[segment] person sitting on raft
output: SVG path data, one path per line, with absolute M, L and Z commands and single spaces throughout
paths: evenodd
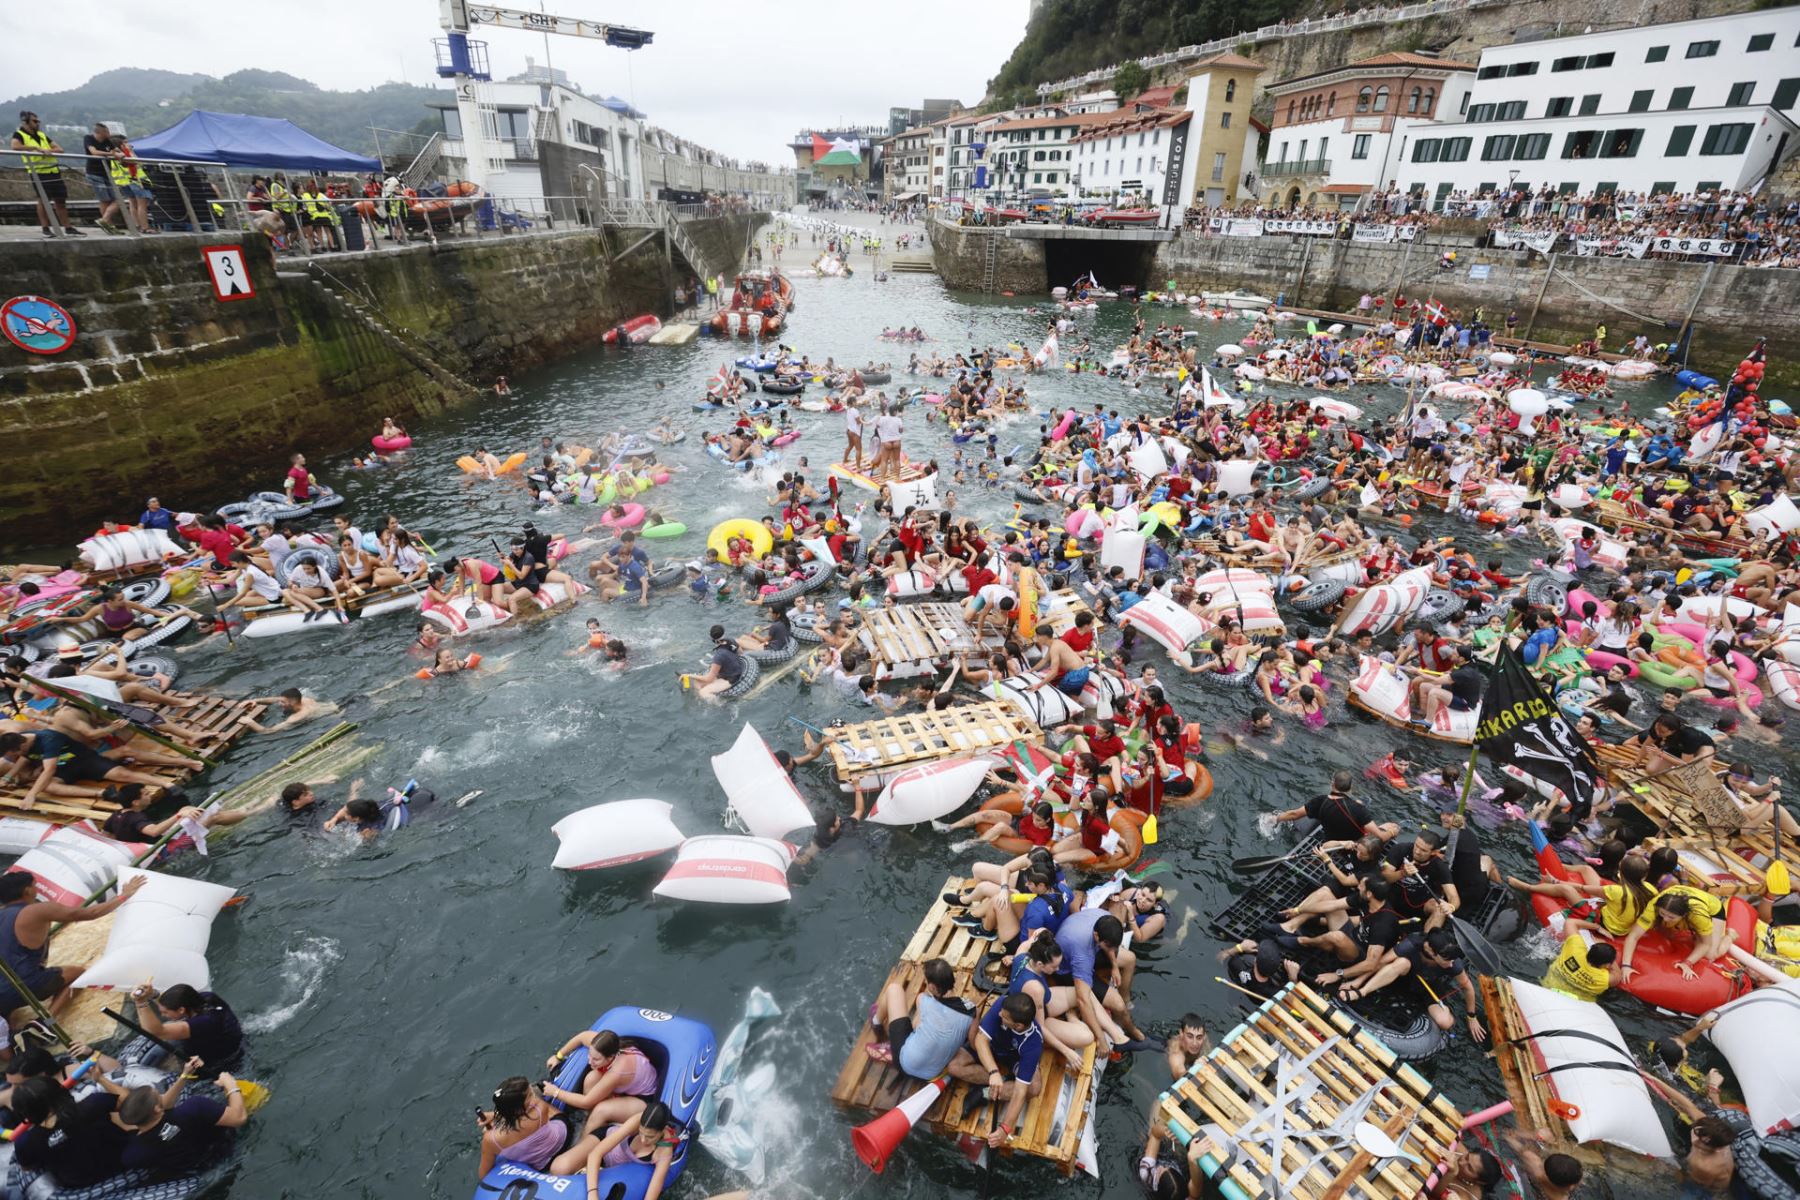
M 1043 1092 L 1043 1077 L 1039 1069 L 1045 1040 L 1036 1020 L 1037 1005 L 1031 997 L 1016 992 L 990 1008 L 985 1018 L 970 1031 L 968 1043 L 949 1064 L 949 1074 L 972 1085 L 966 1105 L 971 1108 L 986 1102 L 1004 1101 L 1002 1112 L 987 1140 L 989 1146 L 996 1149 L 1011 1140 L 1027 1101 Z
M 621 534 L 618 543 L 609 548 L 601 560 L 590 566 L 590 575 L 595 578 L 598 596 L 602 601 L 635 593 L 640 606 L 648 606 L 653 565 L 649 556 L 637 543 L 637 534 L 628 530 Z M 603 562 L 612 569 L 603 576 L 595 572 Z
M 784 604 L 772 610 L 770 623 L 762 629 L 761 634 L 742 634 L 736 639 L 740 650 L 765 652 L 773 654 L 783 653 L 793 645 L 793 635 L 788 606 Z
M 160 624 L 182 614 L 195 621 L 200 620 L 199 614 L 183 606 L 159 610 L 125 599 L 121 585 L 109 584 L 103 588 L 96 603 L 80 612 L 45 618 L 49 623 L 70 624 L 92 621 L 105 634 L 117 637 L 124 641 L 132 641 L 147 635 L 158 626 L 141 624 L 140 617 L 153 617 Z
M 1623 944 L 1619 966 L 1621 980 L 1629 980 L 1637 971 L 1631 963 L 1642 935 L 1654 927 L 1670 938 L 1684 934 L 1692 938 L 1693 946 L 1686 956 L 1674 964 L 1684 979 L 1697 979 L 1696 962 L 1721 958 L 1729 949 L 1734 936 L 1725 919 L 1725 901 L 1692 885 L 1676 884 L 1659 893 L 1649 909 L 1640 916 Z
M 679 674 L 678 679 L 685 686 L 691 685 L 704 700 L 716 700 L 740 682 L 747 668 L 746 662 L 738 651 L 737 643 L 726 637 L 723 625 L 714 624 L 708 632 L 714 646 L 710 664 L 702 675 Z
M 895 1064 L 907 1077 L 925 1082 L 942 1074 L 959 1054 L 974 1024 L 975 1014 L 968 1002 L 953 995 L 956 984 L 955 973 L 942 958 L 928 960 L 922 967 L 923 987 L 909 1008 L 903 985 L 890 982 L 883 992 L 872 1021 L 877 1041 L 869 1046 L 870 1057 Z
M 660 1080 L 656 1067 L 637 1045 L 608 1030 L 585 1030 L 570 1038 L 546 1062 L 546 1069 L 555 1072 L 577 1048 L 586 1048 L 588 1055 L 586 1068 L 576 1089 L 563 1089 L 548 1081 L 539 1086 L 543 1095 L 569 1109 L 592 1113 L 604 1103 L 612 1102 L 610 1110 L 630 1116 L 643 1112 L 646 1106 L 658 1093 Z M 590 1118 L 584 1131 L 592 1132 L 598 1125 Z
M 605 1169 L 630 1165 L 651 1166 L 652 1174 L 641 1195 L 643 1200 L 659 1200 L 681 1136 L 665 1103 L 657 1099 L 641 1112 L 619 1120 L 607 1127 L 604 1133 L 597 1131 L 587 1134 L 563 1157 L 553 1164 L 553 1170 L 565 1165 L 576 1154 L 584 1154 L 588 1196 L 598 1198 L 600 1173 Z
M 1402 979 L 1410 979 L 1419 983 L 1429 1001 L 1425 1012 L 1439 1028 L 1448 1031 L 1453 1027 L 1453 1018 L 1445 998 L 1454 986 L 1460 990 L 1467 1013 L 1466 1019 L 1471 1037 L 1479 1044 L 1487 1042 L 1487 1033 L 1479 1017 L 1474 986 L 1464 965 L 1460 947 L 1450 930 L 1436 929 L 1428 933 L 1414 934 L 1398 943 L 1391 958 L 1361 986 L 1339 990 L 1340 999 L 1352 1001 L 1381 990 Z
M 234 1068 L 242 1058 L 244 1043 L 240 1022 L 228 1004 L 214 992 L 199 990 L 187 984 L 172 985 L 159 993 L 147 983 L 134 989 L 131 995 L 137 1010 L 137 1020 L 147 1032 L 174 1044 L 181 1056 L 199 1058 L 202 1070 L 209 1073 Z

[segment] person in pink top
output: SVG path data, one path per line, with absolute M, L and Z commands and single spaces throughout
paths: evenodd
M 624 1042 L 613 1032 L 586 1030 L 569 1039 L 545 1065 L 555 1071 L 578 1047 L 588 1050 L 588 1065 L 576 1089 L 564 1089 L 545 1083 L 543 1094 L 571 1109 L 590 1112 L 585 1131 L 591 1132 L 600 1126 L 602 1108 L 614 1122 L 643 1112 L 647 1103 L 657 1095 L 660 1078 L 655 1066 L 638 1046 Z

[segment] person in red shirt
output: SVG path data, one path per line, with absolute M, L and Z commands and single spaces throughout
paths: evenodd
M 1248 535 L 1251 540 L 1267 544 L 1271 543 L 1276 529 L 1274 516 L 1265 502 L 1258 502 L 1257 507 L 1250 517 L 1248 525 Z
M 1125 755 L 1125 742 L 1117 732 L 1113 720 L 1098 717 L 1095 724 L 1085 725 L 1070 724 L 1059 727 L 1058 732 L 1073 732 L 1077 734 L 1065 748 L 1079 755 L 1091 755 L 1094 762 L 1088 766 L 1096 774 L 1106 774 L 1115 790 L 1121 790 L 1121 771 Z
M 292 457 L 292 465 L 288 472 L 284 486 L 290 500 L 298 504 L 304 504 L 312 500 L 312 491 L 316 484 L 315 478 L 306 468 L 304 455 L 296 452 Z
M 1060 639 L 1078 654 L 1085 657 L 1094 645 L 1095 639 L 1094 623 L 1095 619 L 1091 612 L 1083 611 L 1076 615 L 1074 624 L 1061 635 Z

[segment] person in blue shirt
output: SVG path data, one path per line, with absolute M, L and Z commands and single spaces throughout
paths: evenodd
M 1118 919 L 1099 907 L 1070 914 L 1055 934 L 1065 958 L 1063 971 L 1052 981 L 1061 986 L 1073 986 L 1080 1016 L 1097 1038 L 1114 1045 L 1144 1038 L 1133 1022 L 1126 1001 L 1137 958 L 1134 953 L 1123 948 L 1123 925 Z
M 1043 1091 L 1043 1080 L 1039 1069 L 1045 1041 L 1036 1019 L 1036 1004 L 1030 996 L 1014 992 L 992 1007 L 970 1034 L 968 1046 L 959 1051 L 948 1067 L 951 1075 L 972 1085 L 964 1109 L 969 1112 L 982 1103 L 1004 1101 L 1001 1116 L 987 1138 L 989 1147 L 1002 1147 L 1011 1137 L 1028 1100 Z
M 1605 447 L 1603 476 L 1609 478 L 1620 473 L 1624 466 L 1628 451 L 1623 438 L 1616 435 Z
M 897 981 L 888 984 L 883 994 L 874 1033 L 887 1044 L 886 1058 L 912 1079 L 929 1080 L 943 1073 L 957 1057 L 966 1054 L 964 1046 L 974 1022 L 974 1013 L 966 1001 L 954 996 L 955 974 L 946 961 L 934 958 L 923 965 L 924 987 L 909 1009 L 904 988 Z
M 173 515 L 162 507 L 158 498 L 150 497 L 147 501 L 147 505 L 139 520 L 139 527 L 148 530 L 161 530 L 173 532 L 175 524 Z
M 1562 628 L 1556 615 L 1548 610 L 1542 610 L 1537 615 L 1538 628 L 1525 639 L 1520 652 L 1523 662 L 1528 666 L 1537 666 L 1553 652 L 1562 636 Z

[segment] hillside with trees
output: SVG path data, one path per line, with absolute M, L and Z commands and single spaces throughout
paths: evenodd
M 96 121 L 119 122 L 136 138 L 173 125 L 195 109 L 285 118 L 317 136 L 348 149 L 371 154 L 377 149 L 371 127 L 410 131 L 424 127 L 427 99 L 449 97 L 448 90 L 392 82 L 361 91 L 334 91 L 282 72 L 245 69 L 220 78 L 142 68 L 120 68 L 100 73 L 81 86 L 64 91 L 21 96 L 0 105 L 0 110 L 15 112 L 24 108 L 38 113 L 47 125 L 87 126 Z
M 1045 0 L 1032 18 L 1023 37 L 997 75 L 989 82 L 988 95 L 1009 104 L 1035 99 L 1035 86 L 1133 58 L 1255 29 L 1287 17 L 1298 17 L 1309 7 L 1304 0 L 1242 0 L 1236 4 L 1218 0 Z

